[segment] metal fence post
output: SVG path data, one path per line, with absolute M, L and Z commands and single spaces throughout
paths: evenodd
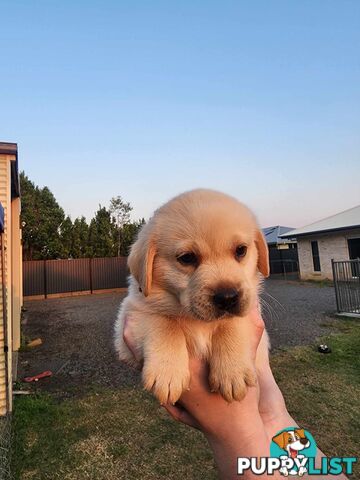
M 339 296 L 338 290 L 338 286 L 337 281 L 338 281 L 336 271 L 334 260 L 335 259 L 331 259 L 332 268 L 334 285 L 335 289 L 336 304 L 337 308 L 337 312 L 340 313 Z
M 93 287 L 92 270 L 92 259 L 90 256 L 89 261 L 89 274 L 90 290 L 91 294 L 93 294 Z
M 46 300 L 47 297 L 47 277 L 46 264 L 46 260 L 44 260 L 44 294 Z

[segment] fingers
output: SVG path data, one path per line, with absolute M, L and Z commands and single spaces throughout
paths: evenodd
M 178 403 L 174 405 L 170 404 L 165 404 L 161 406 L 171 415 L 171 417 L 175 420 L 197 429 L 201 429 L 199 425 L 193 417 L 182 407 Z
M 260 306 L 258 302 L 256 302 L 256 303 L 250 312 L 250 314 L 253 324 L 259 332 L 263 331 L 265 327 L 263 319 L 261 313 Z
M 270 366 L 268 365 L 258 370 L 258 380 L 260 389 L 259 410 L 262 417 L 272 417 L 276 416 L 281 415 L 286 411 L 286 407 L 285 403 L 284 398 L 279 387 L 276 382 L 272 373 Z
M 256 303 L 249 313 L 250 326 L 251 330 L 250 336 L 251 340 L 251 346 L 253 357 L 255 358 L 257 350 L 263 334 L 265 326 L 259 307 L 258 303 Z

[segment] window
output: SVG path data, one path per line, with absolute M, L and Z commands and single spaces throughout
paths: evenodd
M 318 243 L 317 241 L 312 241 L 311 244 L 312 251 L 313 263 L 314 270 L 315 272 L 319 272 L 321 271 L 320 260 L 319 252 Z
M 348 239 L 349 257 L 351 259 L 356 259 L 360 258 L 360 238 L 351 238 L 353 239 Z
M 349 256 L 350 260 L 356 260 L 360 259 L 360 238 L 353 238 L 348 240 Z M 360 277 L 360 261 L 353 261 L 355 262 L 351 262 L 351 267 L 352 277 Z

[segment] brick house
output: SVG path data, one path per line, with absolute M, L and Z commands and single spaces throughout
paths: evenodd
M 281 235 L 282 238 L 296 238 L 297 242 L 300 274 L 300 278 L 304 280 L 314 280 L 333 279 L 331 259 L 338 261 L 360 258 L 360 205 L 300 228 L 293 230 Z

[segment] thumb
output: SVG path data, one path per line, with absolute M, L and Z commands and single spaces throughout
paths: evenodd
M 262 337 L 263 333 L 265 329 L 265 325 L 258 304 L 256 304 L 252 309 L 249 314 L 249 318 L 251 325 L 252 333 L 251 338 L 252 344 L 251 346 L 254 357 L 255 358 L 258 346 Z

